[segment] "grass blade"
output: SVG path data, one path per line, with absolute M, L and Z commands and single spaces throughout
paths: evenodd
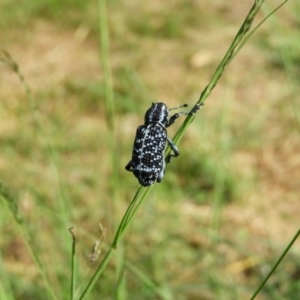
M 263 19 L 253 30 L 249 32 L 252 26 L 254 20 L 262 5 L 265 0 L 256 0 L 253 5 L 246 17 L 242 25 L 236 35 L 234 39 L 214 73 L 211 80 L 200 95 L 198 100 L 195 105 L 204 103 L 206 99 L 210 94 L 214 88 L 221 77 L 225 69 L 242 48 L 249 39 L 264 22 L 273 14 L 285 4 L 289 0 L 286 0 L 282 3 Z M 187 128 L 192 122 L 194 119 L 194 115 L 188 115 L 172 140 L 177 144 L 178 144 Z M 169 148 L 166 154 L 171 150 Z
M 283 259 L 284 258 L 299 236 L 300 234 L 300 228 L 293 238 L 281 255 L 274 265 L 269 273 L 266 277 L 250 299 L 251 300 L 255 299 L 258 294 L 275 271 L 276 269 L 282 261 Z
M 81 300 L 90 292 L 92 288 L 95 284 L 113 255 L 114 255 L 116 249 L 121 238 L 130 224 L 140 205 L 146 198 L 151 189 L 151 187 L 148 188 L 140 187 L 134 197 L 127 209 L 120 223 L 116 233 L 112 244 L 110 248 L 96 271 L 85 289 L 79 298 Z
M 54 292 L 47 276 L 37 253 L 33 247 L 34 243 L 33 241 L 34 239 L 32 235 L 28 229 L 20 213 L 19 215 L 17 202 L 8 189 L 4 187 L 2 183 L 0 183 L 0 199 L 4 203 L 4 207 L 10 212 L 13 217 L 15 221 L 23 241 L 26 246 L 28 251 L 36 266 L 41 276 L 45 286 L 47 299 L 57 300 L 56 294 Z
M 111 130 L 115 127 L 113 122 L 114 118 L 113 84 L 111 68 L 110 64 L 109 45 L 109 36 L 107 16 L 107 4 L 106 0 L 98 0 L 99 25 L 99 33 L 101 53 L 100 55 L 101 57 L 104 76 L 104 88 L 105 98 L 106 116 L 106 120 Z
M 75 285 L 75 259 L 76 245 L 76 241 L 75 236 L 72 230 L 73 230 L 72 226 L 70 229 L 69 227 L 69 231 L 72 236 L 72 243 L 71 260 L 71 277 L 70 294 L 70 300 L 72 300 L 74 299 Z
M 195 105 L 203 103 L 216 85 L 227 66 L 241 49 L 247 40 L 247 34 L 251 27 L 255 17 L 259 11 L 264 0 L 256 0 L 250 10 L 237 34 L 225 55 L 215 72 L 211 80 L 201 94 L 198 101 Z M 116 250 L 118 243 L 128 227 L 137 211 L 140 206 L 150 192 L 153 186 L 148 188 L 140 187 L 133 198 L 118 227 L 115 237 L 111 246 L 99 267 L 83 292 L 79 299 L 83 299 L 90 291 L 104 270 L 106 266 Z M 182 125 L 177 132 L 173 140 L 177 144 L 182 137 L 187 128 L 192 122 L 195 116 L 193 115 L 188 115 Z M 265 22 L 268 17 L 264 19 L 254 31 Z M 254 33 L 249 33 L 248 38 Z M 169 148 L 166 155 L 170 152 Z

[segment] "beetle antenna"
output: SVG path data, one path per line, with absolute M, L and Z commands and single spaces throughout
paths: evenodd
M 169 111 L 172 110 L 178 109 L 183 107 L 187 107 L 188 105 L 189 104 L 184 104 L 182 105 L 181 105 L 177 107 L 170 108 Z

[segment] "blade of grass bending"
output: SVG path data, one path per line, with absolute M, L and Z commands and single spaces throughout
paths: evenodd
M 111 246 L 110 248 L 103 259 L 97 270 L 94 274 L 93 276 L 84 290 L 81 295 L 78 299 L 81 300 L 85 298 L 93 287 L 107 265 L 114 253 L 116 249 Z
M 106 110 L 105 113 L 107 123 L 112 131 L 114 128 L 114 104 L 112 72 L 111 71 L 109 49 L 109 33 L 108 29 L 107 8 L 107 0 L 98 0 L 99 27 L 99 34 L 101 53 L 100 53 L 102 64 L 104 76 L 104 84 L 105 102 L 105 106 Z
M 110 248 L 103 259 L 101 263 L 88 284 L 85 289 L 82 293 L 79 300 L 85 299 L 84 298 L 90 291 L 93 287 L 100 276 L 116 250 L 118 243 L 120 239 L 123 235 L 130 224 L 139 207 L 150 191 L 152 187 L 145 188 L 141 186 L 136 193 L 133 199 L 129 205 L 120 223 L 116 233 L 112 244 Z
M 133 211 L 136 204 L 139 200 L 140 198 L 143 199 L 143 194 L 145 194 L 145 190 L 147 190 L 141 186 L 136 193 L 134 197 L 130 203 L 121 221 L 116 233 L 112 246 L 116 248 L 117 246 L 118 241 L 122 235 L 126 228 L 126 223 L 127 225 L 130 220 L 130 216 L 132 215 L 132 211 Z
M 20 82 L 23 86 L 32 112 L 32 114 L 37 125 L 37 129 L 40 130 L 41 135 L 45 138 L 47 147 L 46 148 L 47 153 L 49 154 L 50 160 L 53 165 L 55 171 L 55 175 L 57 179 L 57 183 L 59 188 L 59 193 L 60 197 L 57 196 L 60 215 L 63 220 L 64 224 L 66 224 L 69 217 L 69 213 L 70 209 L 68 209 L 67 204 L 70 199 L 69 194 L 69 190 L 64 180 L 60 175 L 60 165 L 59 156 L 43 124 L 42 116 L 39 110 L 39 108 L 36 102 L 29 84 L 26 80 L 25 77 L 21 71 L 21 69 L 15 59 L 4 49 L 2 49 L 3 57 L 5 58 L 0 58 L 0 62 L 8 64 L 13 71 L 18 77 Z
M 269 273 L 258 288 L 250 299 L 251 300 L 255 299 L 255 298 L 264 286 L 281 262 L 292 246 L 299 236 L 300 234 L 300 228 L 297 233 L 295 235 L 282 254 L 276 262 L 273 267 Z
M 71 262 L 71 278 L 70 295 L 70 300 L 72 300 L 74 299 L 75 285 L 75 259 L 76 245 L 76 241 L 75 236 L 72 230 L 73 229 L 72 227 L 68 229 L 72 237 L 72 245 Z
M 135 204 L 130 211 L 130 213 L 127 218 L 126 225 L 125 223 L 121 233 L 120 237 L 125 233 L 125 229 L 129 226 L 138 209 L 143 201 L 144 200 L 145 200 L 153 187 L 153 185 L 146 188 L 142 187 L 143 191 L 143 193 L 135 202 Z
M 16 200 L 6 188 L 0 182 L 0 198 L 4 204 L 4 206 L 11 214 L 14 219 L 23 241 L 32 259 L 42 278 L 43 282 L 45 286 L 46 294 L 47 299 L 57 300 L 57 298 L 46 274 L 43 269 L 42 264 L 37 253 L 33 247 L 32 248 L 34 238 L 26 226 L 24 221 L 22 217 L 18 211 L 18 207 L 16 203 Z
M 259 11 L 264 1 L 265 0 L 255 0 L 253 5 L 246 17 L 242 25 L 238 31 L 234 39 L 224 56 L 216 70 L 211 80 L 204 90 L 201 94 L 197 102 L 199 104 L 203 103 L 207 97 L 208 97 L 220 78 L 223 73 L 225 69 L 232 60 L 232 58 L 237 54 L 237 47 L 239 52 L 242 47 L 238 48 L 238 47 L 242 42 L 245 36 L 251 27 L 255 17 Z
M 264 0 L 256 0 L 235 38 L 215 72 L 211 80 L 204 90 L 201 94 L 196 104 L 202 104 L 216 85 L 226 67 L 241 48 L 242 44 L 243 38 L 250 29 L 254 19 L 260 8 Z M 83 299 L 90 291 L 107 265 L 117 247 L 118 242 L 125 232 L 125 231 L 132 220 L 139 207 L 150 191 L 152 187 L 148 188 L 140 187 L 135 195 L 128 208 L 117 230 L 113 243 L 97 270 L 79 299 Z M 177 132 L 173 140 L 177 143 L 182 137 L 185 131 L 194 119 L 194 115 L 188 115 L 182 125 Z M 170 149 L 167 150 L 166 154 L 169 154 Z
M 2 256 L 2 251 L 0 251 L 0 279 L 1 277 L 0 284 L 0 299 L 7 300 L 15 300 L 14 290 L 15 290 L 13 281 L 7 268 L 7 266 L 4 262 L 6 258 Z M 2 194 L 2 185 L 0 181 L 0 194 Z M 0 196 L 1 200 L 2 196 Z
M 265 0 L 256 0 L 253 5 L 246 17 L 242 25 L 238 31 L 234 39 L 214 73 L 210 81 L 201 94 L 196 104 L 202 104 L 210 94 L 213 89 L 222 75 L 225 69 L 237 54 L 242 48 L 247 41 L 254 33 L 268 18 L 285 4 L 289 0 L 286 0 L 275 9 L 267 16 L 249 33 L 248 33 L 251 27 L 255 17 L 259 11 L 264 1 Z M 185 119 L 183 123 L 175 135 L 173 141 L 177 144 L 181 139 L 188 126 L 193 122 L 194 116 L 189 114 Z M 166 154 L 170 152 L 169 148 Z
M 169 293 L 168 295 L 165 290 L 164 290 L 154 282 L 147 276 L 141 271 L 128 261 L 126 261 L 126 267 L 146 286 L 156 295 L 160 297 L 159 299 L 163 299 L 166 300 L 170 299 Z
M 268 14 L 267 15 L 267 16 L 263 18 L 263 20 L 256 25 L 251 31 L 243 40 L 237 48 L 234 54 L 231 59 L 233 59 L 236 55 L 241 49 L 244 45 L 251 37 L 264 22 L 269 18 L 277 11 L 286 3 L 289 1 L 287 0 L 286 0 L 283 2 Z

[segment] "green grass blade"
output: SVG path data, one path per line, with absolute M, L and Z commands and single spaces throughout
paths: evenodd
M 151 189 L 151 187 L 148 188 L 140 187 L 134 197 L 127 209 L 120 223 L 111 246 L 101 263 L 83 292 L 79 298 L 80 300 L 84 298 L 91 290 L 104 270 L 111 258 L 114 254 L 120 240 L 123 235 L 130 224 L 140 205 L 146 198 Z
M 0 182 L 0 200 L 2 200 L 4 206 L 11 214 L 17 226 L 23 241 L 26 246 L 28 251 L 36 266 L 41 276 L 45 286 L 47 299 L 51 300 L 57 300 L 57 298 L 45 272 L 42 264 L 36 251 L 32 246 L 34 243 L 33 241 L 34 239 L 27 227 L 21 215 L 19 214 L 18 209 L 17 201 L 7 189 Z
M 201 94 L 196 104 L 200 104 L 204 103 L 206 99 L 210 94 L 216 85 L 223 73 L 225 69 L 240 50 L 245 43 L 247 39 L 247 35 L 252 25 L 254 20 L 262 5 L 265 0 L 256 0 L 253 5 L 246 17 L 242 25 L 238 31 L 234 39 L 214 73 L 210 81 Z M 173 141 L 177 144 L 181 139 L 188 126 L 193 122 L 194 116 L 192 115 L 188 115 L 181 126 L 178 131 L 175 135 Z M 260 26 L 267 20 L 268 16 L 252 32 L 250 32 L 249 37 L 257 30 L 259 26 Z M 165 154 L 169 153 L 170 150 Z
M 243 40 L 237 48 L 232 58 L 232 60 L 241 49 L 244 45 L 264 22 L 268 19 L 279 10 L 282 6 L 288 2 L 288 0 L 286 0 L 283 2 L 273 10 L 260 22 L 259 22 Z
M 300 228 L 293 238 L 281 255 L 272 268 L 269 273 L 258 288 L 250 299 L 251 300 L 255 299 L 258 294 L 275 271 L 276 269 L 282 261 L 283 259 L 284 258 L 299 236 L 300 234 Z
M 59 170 L 59 156 L 53 145 L 45 128 L 43 124 L 42 116 L 40 112 L 37 104 L 33 95 L 32 91 L 21 70 L 18 64 L 10 54 L 6 50 L 2 49 L 3 56 L 0 60 L 0 62 L 7 64 L 15 72 L 24 88 L 30 107 L 34 120 L 41 135 L 44 136 L 47 142 L 47 147 L 46 149 L 48 153 L 54 168 L 57 179 L 57 184 L 59 188 L 60 196 L 58 198 L 59 202 L 58 202 L 60 214 L 61 215 L 65 225 L 69 219 L 70 210 L 67 206 L 67 195 L 69 195 L 69 192 L 64 180 L 61 178 Z
M 0 253 L 0 279 L 1 277 L 0 284 L 0 299 L 7 300 L 13 300 L 15 299 L 13 291 L 14 291 L 11 280 L 10 279 L 9 272 L 8 272 L 1 254 L 1 251 Z
M 156 295 L 162 299 L 167 300 L 172 299 L 172 298 L 168 292 L 159 286 L 154 282 L 147 276 L 141 271 L 132 264 L 130 262 L 126 262 L 126 267 L 146 286 Z
M 217 68 L 211 80 L 204 90 L 201 94 L 196 104 L 202 104 L 216 85 L 226 67 L 232 60 L 235 55 L 243 47 L 238 47 L 243 45 L 243 40 L 250 29 L 254 20 L 264 1 L 262 0 L 256 0 L 253 6 L 250 10 L 236 36 L 218 67 Z M 90 291 L 104 270 L 106 266 L 116 250 L 118 243 L 128 227 L 141 204 L 150 192 L 153 186 L 148 188 L 140 187 L 133 198 L 124 215 L 121 221 L 112 244 L 109 250 L 79 299 L 83 299 Z M 195 115 L 188 115 L 182 125 L 177 132 L 173 140 L 176 144 L 179 142 L 188 126 L 191 124 L 194 119 Z M 169 154 L 170 149 L 167 150 L 166 154 Z
M 102 273 L 106 267 L 112 256 L 113 256 L 116 249 L 112 247 L 111 247 L 106 254 L 100 265 L 95 273 L 84 290 L 81 295 L 78 299 L 81 300 L 85 298 L 89 293 L 95 284 Z
M 100 46 L 101 52 L 100 54 L 102 63 L 104 78 L 105 107 L 106 109 L 106 120 L 111 130 L 113 130 L 114 126 L 113 119 L 114 121 L 114 104 L 112 72 L 111 71 L 109 49 L 109 37 L 107 11 L 107 4 L 106 0 L 98 0 L 99 24 L 99 30 Z
M 76 244 L 76 239 L 74 234 L 72 230 L 74 228 L 69 228 L 69 231 L 72 236 L 72 241 L 71 258 L 71 276 L 70 293 L 70 300 L 72 300 L 74 299 L 75 285 L 75 262 Z

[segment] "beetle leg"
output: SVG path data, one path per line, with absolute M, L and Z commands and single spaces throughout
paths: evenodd
M 166 160 L 166 164 L 170 163 L 172 158 L 172 157 L 176 157 L 180 155 L 178 154 L 180 154 L 178 149 L 177 147 L 172 140 L 167 137 L 167 140 L 171 148 L 171 150 L 175 153 L 173 154 L 171 153 L 167 155 Z
M 181 113 L 177 113 L 170 117 L 169 121 L 168 122 L 165 127 L 167 128 L 168 127 L 172 125 L 180 115 L 187 115 L 190 113 L 186 112 L 179 112 Z
M 163 160 L 163 165 L 161 170 L 158 176 L 156 181 L 157 181 L 159 184 L 164 176 L 165 172 L 165 170 L 166 162 L 164 161 Z
M 189 113 L 189 115 L 193 115 L 200 109 L 201 109 L 202 106 L 204 106 L 204 103 L 200 103 L 202 104 L 196 104 L 193 108 Z
M 183 112 L 179 112 L 181 113 L 177 113 L 170 117 L 168 123 L 167 122 L 166 127 L 168 127 L 173 124 L 178 117 L 182 114 L 186 115 L 189 113 Z M 185 104 L 175 107 L 169 109 L 169 111 L 181 108 L 182 107 L 187 107 L 188 105 L 189 104 Z

